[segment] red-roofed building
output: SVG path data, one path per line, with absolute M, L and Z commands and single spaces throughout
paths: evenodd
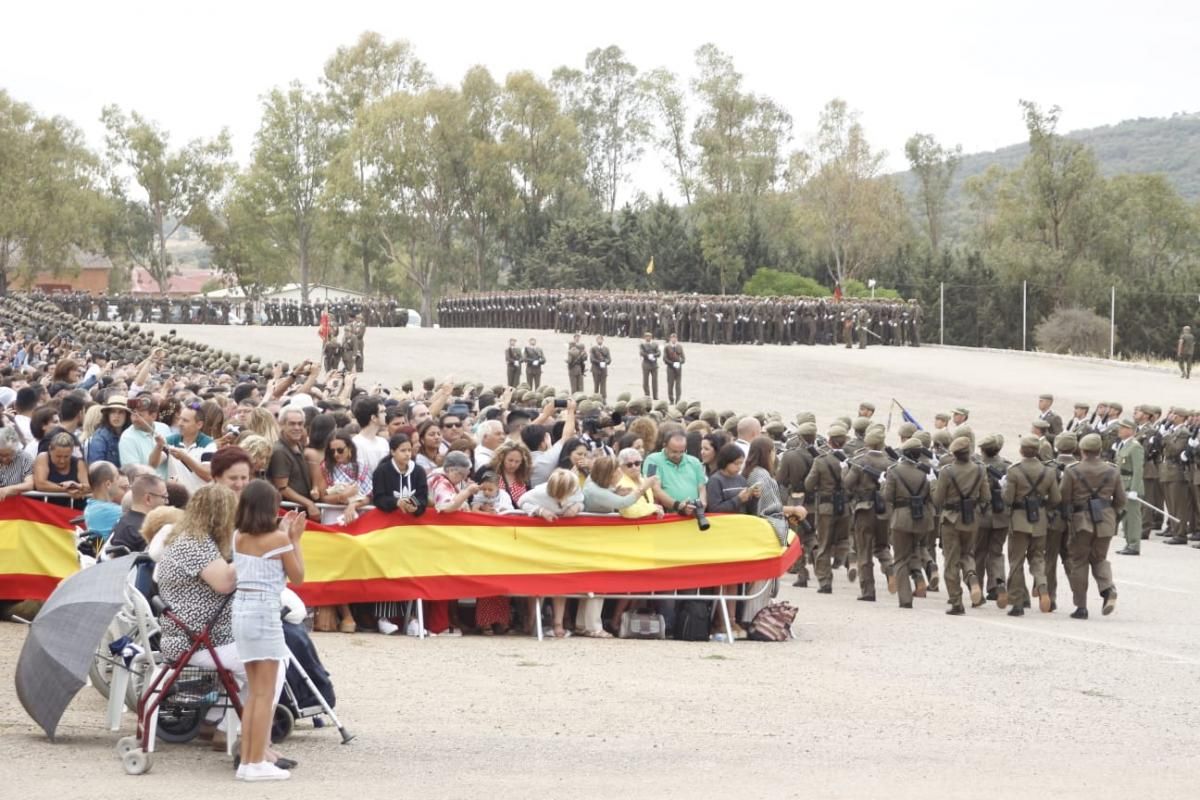
M 49 292 L 84 291 L 94 295 L 107 294 L 113 265 L 106 255 L 78 252 L 74 256 L 78 271 L 69 265 L 63 268 L 60 274 L 56 275 L 49 271 L 39 272 L 31 278 L 19 278 L 13 283 L 18 287 L 27 289 L 33 288 Z M 19 273 L 20 250 L 10 260 L 9 270 L 10 277 Z
M 206 285 L 213 281 L 223 281 L 225 276 L 215 270 L 207 269 L 184 269 L 169 278 L 165 294 L 172 297 L 189 297 L 200 294 Z M 159 296 L 164 293 L 148 271 L 141 267 L 134 267 L 131 276 L 130 293 L 136 296 Z

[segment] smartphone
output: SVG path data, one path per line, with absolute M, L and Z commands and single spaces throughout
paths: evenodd
M 559 409 L 564 409 L 567 407 L 568 401 L 567 399 L 559 398 L 554 399 L 554 408 Z

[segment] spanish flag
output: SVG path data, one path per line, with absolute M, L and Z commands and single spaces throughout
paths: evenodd
M 646 274 L 649 275 L 653 274 L 654 270 L 654 260 L 653 255 L 650 259 L 646 268 Z

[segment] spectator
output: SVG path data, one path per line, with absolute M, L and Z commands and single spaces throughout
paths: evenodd
M 125 548 L 126 552 L 139 552 L 145 549 L 146 541 L 142 535 L 141 530 L 147 514 L 154 510 L 167 504 L 169 498 L 166 485 L 157 475 L 144 475 L 135 479 L 129 489 L 132 500 L 129 508 L 115 525 L 107 548 L 115 552 L 119 548 Z
M 496 450 L 505 440 L 504 427 L 499 420 L 488 420 L 481 423 L 476 430 L 479 441 L 475 448 L 473 459 L 476 469 L 480 470 L 491 464 Z
M 339 430 L 330 437 L 318 471 L 316 484 L 321 502 L 330 505 L 341 506 L 344 510 L 330 509 L 341 524 L 348 524 L 356 519 L 359 509 L 369 503 L 372 492 L 371 473 L 367 471 L 356 451 L 355 437 L 345 430 Z
M 750 442 L 761 434 L 762 430 L 761 424 L 757 418 L 748 415 L 737 422 L 737 438 L 735 442 L 742 451 L 744 455 L 748 455 Z
M 774 477 L 775 465 L 775 450 L 773 441 L 769 437 L 759 435 L 750 442 L 743 472 L 749 484 L 756 492 L 754 509 L 758 516 L 770 524 L 781 546 L 786 548 L 789 530 L 788 519 L 793 518 L 801 522 L 806 518 L 807 510 L 801 505 L 784 505 L 782 492 Z M 744 602 L 741 617 L 743 623 L 751 623 L 755 614 L 770 602 L 771 591 L 763 591 L 758 598 Z M 751 585 L 748 591 L 751 595 L 760 592 L 770 581 L 760 581 Z
M 167 458 L 165 453 L 166 437 L 170 432 L 167 427 L 155 419 L 158 409 L 158 405 L 151 395 L 143 395 L 133 399 L 130 408 L 131 423 L 121 436 L 119 446 L 121 464 L 145 464 L 153 468 L 164 481 L 168 478 Z
M 320 512 L 314 501 L 318 498 L 304 456 L 304 447 L 306 439 L 305 415 L 300 409 L 288 407 L 279 412 L 281 438 L 274 444 L 267 472 L 268 477 L 281 494 L 283 499 L 299 506 L 314 520 L 320 520 Z
M 429 498 L 427 481 L 425 472 L 412 458 L 413 447 L 411 439 L 406 434 L 396 434 L 389 441 L 391 457 L 381 462 L 372 475 L 373 503 L 381 511 L 407 514 L 415 517 L 423 514 L 428 506 Z M 378 630 L 387 636 L 395 633 L 400 629 L 393 620 L 385 618 L 381 613 L 378 620 Z
M 581 489 L 586 481 L 591 461 L 591 454 L 585 442 L 579 438 L 571 438 L 564 443 L 560 453 L 558 464 L 558 469 L 565 469 L 575 475 Z
M 699 460 L 686 454 L 686 437 L 682 430 L 677 430 L 668 437 L 663 450 L 652 454 L 644 460 L 643 471 L 646 475 L 655 474 L 660 478 L 660 485 L 653 489 L 656 500 L 665 508 L 675 513 L 694 516 L 694 504 L 706 505 L 706 476 Z
M 617 458 L 620 475 L 618 490 L 630 492 L 638 497 L 637 501 L 629 506 L 618 510 L 622 517 L 636 519 L 653 515 L 659 518 L 664 516 L 664 508 L 655 502 L 653 490 L 661 484 L 658 478 L 646 478 L 641 473 L 643 458 L 640 452 L 633 448 L 626 448 L 618 453 Z
M 22 449 L 18 429 L 11 427 L 2 427 L 0 431 L 0 501 L 34 489 L 34 457 Z
M 367 474 L 373 473 L 378 464 L 387 458 L 389 452 L 388 441 L 382 434 L 382 430 L 386 428 L 386 407 L 381 399 L 375 396 L 360 397 L 353 405 L 353 413 L 360 430 L 352 439 L 357 453 L 357 458 L 362 464 Z
M 191 493 L 212 480 L 208 462 L 217 449 L 217 444 L 213 439 L 202 432 L 203 421 L 199 411 L 199 404 L 181 408 L 178 417 L 179 432 L 166 436 L 166 452 L 171 458 L 169 469 L 172 479 L 180 483 Z
M 429 495 L 436 510 L 440 512 L 450 512 L 462 510 L 464 505 L 468 503 L 478 490 L 478 486 L 469 481 L 471 466 L 470 460 L 463 452 L 453 451 L 446 454 L 442 469 L 433 473 L 429 478 Z
M 704 436 L 701 441 L 699 458 L 705 468 L 706 474 L 710 477 L 718 471 L 718 453 L 729 440 L 724 432 L 714 431 Z
M 442 428 L 436 420 L 428 419 L 417 426 L 417 464 L 429 474 L 442 465 L 442 459 L 446 454 L 448 448 L 442 440 Z
M 273 448 L 266 438 L 253 433 L 248 433 L 239 438 L 239 445 L 249 456 L 251 460 L 251 478 L 258 478 L 267 479 L 267 473 L 273 453 Z
M 557 468 L 564 443 L 575 436 L 575 400 L 567 400 L 563 429 L 557 442 L 552 444 L 550 429 L 541 424 L 532 423 L 524 428 L 521 433 L 522 441 L 532 454 L 532 461 L 529 481 L 531 486 L 535 487 L 546 482 L 550 474 Z M 549 401 L 543 409 L 543 415 L 538 419 L 549 419 L 549 415 L 553 413 L 553 401 Z
M 525 493 L 521 499 L 520 508 L 531 516 L 537 517 L 549 522 L 576 516 L 582 511 L 584 498 L 575 475 L 566 470 L 556 469 L 551 473 L 546 482 Z M 564 629 L 564 620 L 566 597 L 557 596 L 552 598 L 553 621 L 554 637 L 565 638 L 570 636 L 570 632 Z M 536 601 L 532 600 L 531 617 L 539 612 Z
M 708 479 L 706 491 L 707 499 L 706 511 L 711 512 L 745 513 L 747 504 L 761 494 L 761 485 L 751 488 L 745 476 L 741 475 L 746 459 L 741 450 L 735 443 L 723 445 L 717 455 L 716 463 L 717 471 Z
M 13 404 L 13 419 L 22 438 L 23 446 L 36 439 L 31 430 L 31 416 L 38 407 L 41 396 L 44 396 L 44 387 L 38 386 L 24 386 L 17 390 L 16 397 Z
M 514 508 L 518 507 L 521 497 L 530 489 L 529 480 L 531 465 L 531 454 L 522 443 L 507 441 L 498 448 L 490 466 L 491 470 L 497 473 L 502 491 L 507 494 Z
M 606 514 L 615 513 L 626 509 L 643 499 L 644 495 L 657 481 L 652 478 L 646 478 L 638 482 L 632 489 L 627 486 L 622 486 L 622 474 L 618 466 L 618 458 L 607 456 L 600 456 L 593 460 L 590 472 L 583 486 L 584 510 L 589 513 Z
M 87 531 L 104 541 L 108 539 L 122 515 L 121 502 L 129 486 L 126 479 L 115 466 L 107 462 L 101 461 L 92 464 L 88 472 L 88 478 L 91 489 L 91 495 L 86 502 L 84 510 L 84 524 Z
M 500 490 L 500 480 L 496 472 L 485 467 L 482 472 L 478 473 L 478 481 L 479 491 L 471 498 L 471 510 L 481 513 L 503 513 L 515 510 L 509 494 Z
M 246 421 L 243 431 L 248 430 L 266 439 L 272 446 L 280 440 L 280 427 L 275 418 L 266 408 L 255 407 L 247 414 Z M 303 419 L 303 412 L 298 409 L 291 409 L 299 413 Z
M 51 436 L 59 431 L 64 431 L 70 434 L 73 442 L 73 454 L 76 458 L 83 459 L 84 455 L 84 449 L 79 438 L 82 431 L 82 426 L 87 403 L 87 396 L 81 392 L 71 392 L 63 397 L 59 407 L 59 423 L 51 432 Z M 39 443 L 39 452 L 46 452 L 48 437 L 44 437 Z
M 643 438 L 635 432 L 626 432 L 619 437 L 616 444 L 616 448 L 619 454 L 622 450 L 633 449 L 637 451 L 640 458 L 644 458 L 646 454 Z
M 69 432 L 59 431 L 46 438 L 47 450 L 37 456 L 34 466 L 34 489 L 41 492 L 54 493 L 64 493 L 70 496 L 71 500 L 78 500 L 87 496 L 90 491 L 87 474 L 86 463 L 74 454 L 75 440 Z
M 252 465 L 250 453 L 238 446 L 230 446 L 219 450 L 214 456 L 210 464 L 210 471 L 214 482 L 222 485 L 239 495 L 252 476 Z
M 35 458 L 40 453 L 45 451 L 41 446 L 42 441 L 46 439 L 50 433 L 58 427 L 59 421 L 58 409 L 53 405 L 45 405 L 36 409 L 32 415 L 30 425 L 31 437 L 25 444 L 25 451 L 31 458 Z
M 100 407 L 101 419 L 100 425 L 88 442 L 87 457 L 89 464 L 99 461 L 106 461 L 118 467 L 121 466 L 119 447 L 120 438 L 129 426 L 129 413 L 126 398 L 120 395 L 113 395 Z

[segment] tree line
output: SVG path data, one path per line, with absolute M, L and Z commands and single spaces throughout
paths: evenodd
M 928 133 L 914 133 L 904 148 L 918 187 L 910 197 L 884 169 L 886 153 L 871 145 L 857 112 L 839 98 L 825 104 L 808 139 L 797 142 L 792 115 L 778 103 L 748 87 L 729 55 L 710 43 L 697 48 L 690 78 L 663 69 L 641 70 L 616 45 L 599 49 L 543 78 L 524 70 L 499 79 L 478 65 L 453 84 L 437 81 L 409 43 L 368 33 L 332 54 L 318 78 L 267 91 L 249 163 L 234 164 L 228 132 L 180 145 L 143 113 L 108 105 L 101 113 L 107 135 L 101 152 L 92 152 L 71 120 L 44 117 L 0 89 L 0 286 L 40 269 L 69 270 L 79 250 L 103 252 L 123 267 L 142 266 L 163 286 L 174 269 L 166 241 L 182 225 L 199 234 L 212 251 L 212 263 L 252 293 L 295 280 L 306 288 L 317 281 L 403 297 L 429 318 L 439 296 L 460 291 L 553 286 L 706 292 L 865 293 L 865 282 L 936 307 L 945 289 L 947 343 L 1021 346 L 1021 286 L 1029 283 L 1028 329 L 1060 307 L 1079 307 L 1108 313 L 1110 287 L 1117 286 L 1121 350 L 1162 351 L 1166 336 L 1148 332 L 1194 319 L 1200 282 L 1200 208 L 1182 199 L 1161 174 L 1102 176 L 1091 149 L 1058 133 L 1059 110 L 1021 101 L 1031 152 L 1017 169 L 994 168 L 966 182 L 971 224 L 947 236 L 947 197 L 962 154 Z M 650 157 L 659 158 L 673 183 L 670 193 L 622 198 L 635 166 Z M 941 325 L 940 314 L 927 313 L 926 326 Z

